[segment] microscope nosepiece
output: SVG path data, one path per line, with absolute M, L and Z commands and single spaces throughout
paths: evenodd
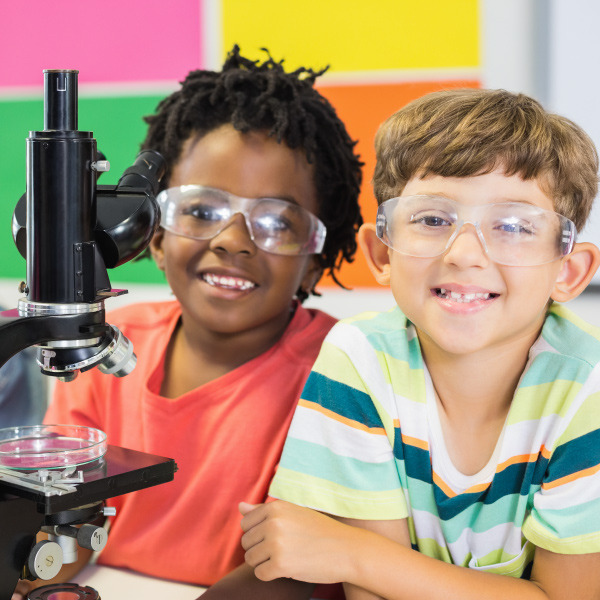
M 117 377 L 122 377 L 127 375 L 132 372 L 136 365 L 137 358 L 133 351 L 133 346 L 129 339 L 125 337 L 118 328 L 111 326 L 115 334 L 114 343 L 112 349 L 98 365 L 99 370 L 106 374 L 111 374 Z
M 117 327 L 111 325 L 101 339 L 97 338 L 87 345 L 81 340 L 72 342 L 66 341 L 48 342 L 40 351 L 38 357 L 38 363 L 43 373 L 56 377 L 60 380 L 66 382 L 72 381 L 80 371 L 86 371 L 97 366 L 103 373 L 121 377 L 128 375 L 136 366 L 137 358 L 133 351 L 133 346 L 129 339 L 125 337 Z

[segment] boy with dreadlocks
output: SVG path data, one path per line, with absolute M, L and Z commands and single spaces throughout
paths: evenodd
M 289 73 L 270 58 L 261 64 L 242 57 L 236 45 L 219 72 L 193 70 L 178 90 L 160 103 L 156 114 L 146 118 L 149 128 L 143 147 L 157 150 L 165 157 L 168 167 L 158 199 L 162 215 L 161 227 L 151 242 L 152 257 L 164 272 L 177 301 L 130 306 L 114 312 L 110 318 L 135 345 L 139 362 L 131 375 L 121 379 L 109 378 L 94 370 L 82 374 L 76 382 L 58 386 L 45 422 L 75 423 L 103 429 L 112 444 L 174 458 L 179 468 L 173 482 L 110 500 L 117 510 L 106 547 L 98 562 L 173 580 L 209 586 L 244 562 L 238 508 L 240 499 L 264 502 L 299 394 L 333 318 L 317 310 L 304 309 L 300 303 L 310 295 L 325 269 L 334 276 L 343 261 L 351 261 L 356 249 L 355 234 L 361 222 L 358 200 L 362 165 L 354 151 L 354 143 L 330 103 L 312 86 L 321 72 L 303 68 Z

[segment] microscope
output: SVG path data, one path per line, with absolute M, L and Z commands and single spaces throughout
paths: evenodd
M 108 376 L 124 377 L 134 369 L 136 360 L 131 342 L 115 327 L 105 322 L 104 300 L 127 292 L 111 288 L 107 271 L 134 258 L 146 248 L 161 219 L 155 197 L 164 169 L 164 160 L 157 152 L 143 150 L 115 185 L 97 185 L 98 176 L 109 169 L 109 164 L 98 151 L 92 132 L 78 130 L 78 70 L 44 70 L 44 131 L 31 131 L 27 140 L 26 194 L 17 202 L 11 228 L 17 249 L 26 260 L 26 280 L 18 288 L 23 295 L 15 309 L 0 312 L 0 366 L 19 351 L 31 346 L 37 346 L 37 360 L 43 374 L 68 382 L 87 369 L 98 368 Z M 172 459 L 109 445 L 103 432 L 85 426 L 40 426 L 0 429 L 0 600 L 9 600 L 20 578 L 51 580 L 63 564 L 76 561 L 77 545 L 99 551 L 106 544 L 107 532 L 94 523 L 110 514 L 103 504 L 106 499 L 171 481 L 177 468 Z M 30 593 L 31 600 L 59 598 L 95 600 L 99 597 L 95 590 L 67 584 L 39 588 Z M 49 539 L 36 543 L 37 531 L 47 532 Z

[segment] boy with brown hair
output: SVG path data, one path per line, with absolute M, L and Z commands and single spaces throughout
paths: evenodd
M 344 581 L 348 598 L 428 599 L 440 597 L 468 599 L 596 599 L 600 596 L 600 386 L 600 332 L 557 303 L 573 299 L 586 288 L 600 263 L 600 251 L 592 243 L 576 243 L 576 230 L 584 226 L 597 191 L 598 157 L 591 139 L 571 121 L 545 111 L 534 99 L 500 90 L 453 90 L 431 94 L 404 107 L 385 122 L 376 137 L 377 163 L 373 185 L 379 205 L 377 223 L 363 225 L 358 237 L 377 281 L 391 287 L 398 306 L 386 313 L 368 313 L 338 323 L 328 335 L 302 395 L 270 494 L 284 500 L 257 506 L 242 503 L 245 557 L 261 580 L 285 576 L 312 582 Z

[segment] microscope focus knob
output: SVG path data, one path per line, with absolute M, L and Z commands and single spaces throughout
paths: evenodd
M 27 565 L 31 574 L 36 578 L 44 580 L 49 580 L 55 577 L 59 572 L 63 564 L 63 552 L 60 546 L 56 542 L 52 542 L 48 540 L 42 540 L 35 545 L 31 551 L 29 556 Z
M 78 529 L 77 540 L 80 547 L 89 549 L 95 552 L 101 551 L 106 545 L 108 538 L 108 532 L 102 527 L 89 524 L 85 524 Z

